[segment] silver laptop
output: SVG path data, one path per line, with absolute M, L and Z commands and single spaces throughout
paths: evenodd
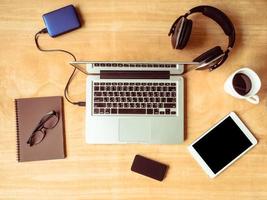
M 88 75 L 86 83 L 86 143 L 93 144 L 112 144 L 135 143 L 160 144 L 181 144 L 184 140 L 184 81 L 181 75 L 183 73 L 185 64 L 199 64 L 196 63 L 158 62 L 72 62 L 70 63 Z

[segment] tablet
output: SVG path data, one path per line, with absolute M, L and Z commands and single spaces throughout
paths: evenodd
M 213 178 L 219 174 L 250 149 L 257 144 L 257 140 L 243 123 L 234 112 L 231 112 L 214 126 L 192 143 L 188 148 L 190 152 L 194 158 L 200 165 L 210 178 Z

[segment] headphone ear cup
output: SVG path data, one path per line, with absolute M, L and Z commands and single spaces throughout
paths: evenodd
M 179 43 L 182 27 L 184 24 L 184 20 L 186 19 L 182 16 L 181 16 L 177 19 L 177 23 L 175 25 L 173 32 L 169 32 L 172 34 L 171 39 L 172 47 L 175 49 L 179 49 Z
M 202 61 L 208 62 L 214 59 L 224 53 L 220 46 L 217 46 L 205 52 L 193 60 L 193 62 L 204 62 Z
M 189 40 L 191 34 L 192 26 L 192 20 L 189 20 L 185 18 L 184 26 L 182 28 L 181 33 L 179 37 L 179 46 L 178 44 L 179 48 L 177 49 L 183 49 L 186 45 Z

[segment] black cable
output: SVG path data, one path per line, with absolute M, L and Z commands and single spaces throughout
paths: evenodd
M 35 34 L 35 43 L 38 50 L 45 52 L 61 52 L 66 53 L 72 56 L 75 62 L 77 60 L 75 56 L 70 52 L 62 49 L 44 49 L 39 46 L 38 39 L 40 34 L 47 33 L 47 29 L 45 28 Z M 64 90 L 64 96 L 68 102 L 74 105 L 83 106 L 85 106 L 86 103 L 83 101 L 73 102 L 75 101 L 70 100 L 68 91 L 69 87 L 70 84 L 75 74 L 76 70 L 75 66 L 74 69 L 68 80 Z

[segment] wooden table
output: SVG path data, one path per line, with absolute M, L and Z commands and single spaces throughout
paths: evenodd
M 179 145 L 85 145 L 85 108 L 74 106 L 64 101 L 67 154 L 67 159 L 22 163 L 16 162 L 16 140 L 14 98 L 61 95 L 72 68 L 68 63 L 72 57 L 61 53 L 43 53 L 36 49 L 33 37 L 35 33 L 43 27 L 42 14 L 69 4 L 72 1 L 34 1 L 14 1 L 2 0 L 0 4 L 0 40 L 1 44 L 0 61 L 0 199 L 115 199 L 217 199 L 267 199 L 267 76 L 266 64 L 267 58 L 267 2 L 263 0 L 253 1 L 208 1 L 202 2 L 220 8 L 231 18 L 236 29 L 236 44 L 226 63 L 214 72 L 202 71 L 193 71 L 185 75 L 186 91 L 185 142 Z M 83 25 L 80 29 L 53 39 L 46 35 L 40 35 L 40 43 L 43 48 L 61 48 L 69 50 L 75 54 L 79 60 L 190 61 L 201 53 L 217 45 L 226 48 L 227 38 L 216 23 L 200 14 L 190 17 L 193 21 L 193 30 L 189 43 L 183 51 L 173 50 L 170 44 L 170 39 L 167 35 L 173 21 L 193 7 L 199 5 L 201 1 L 185 1 L 163 0 L 153 1 L 145 0 L 122 1 L 86 0 L 74 2 L 82 17 Z M 211 181 L 188 152 L 186 147 L 194 140 L 230 111 L 235 111 L 246 124 L 259 141 L 258 145 L 219 176 Z M 249 66 L 258 73 L 262 81 L 262 87 L 260 93 L 260 104 L 254 105 L 242 100 L 238 100 L 226 94 L 223 89 L 224 82 L 230 74 L 242 66 Z M 130 171 L 132 160 L 137 153 L 160 161 L 170 166 L 166 179 L 160 182 L 141 176 Z M 85 76 L 79 73 L 70 88 L 72 99 L 81 100 L 85 99 Z

